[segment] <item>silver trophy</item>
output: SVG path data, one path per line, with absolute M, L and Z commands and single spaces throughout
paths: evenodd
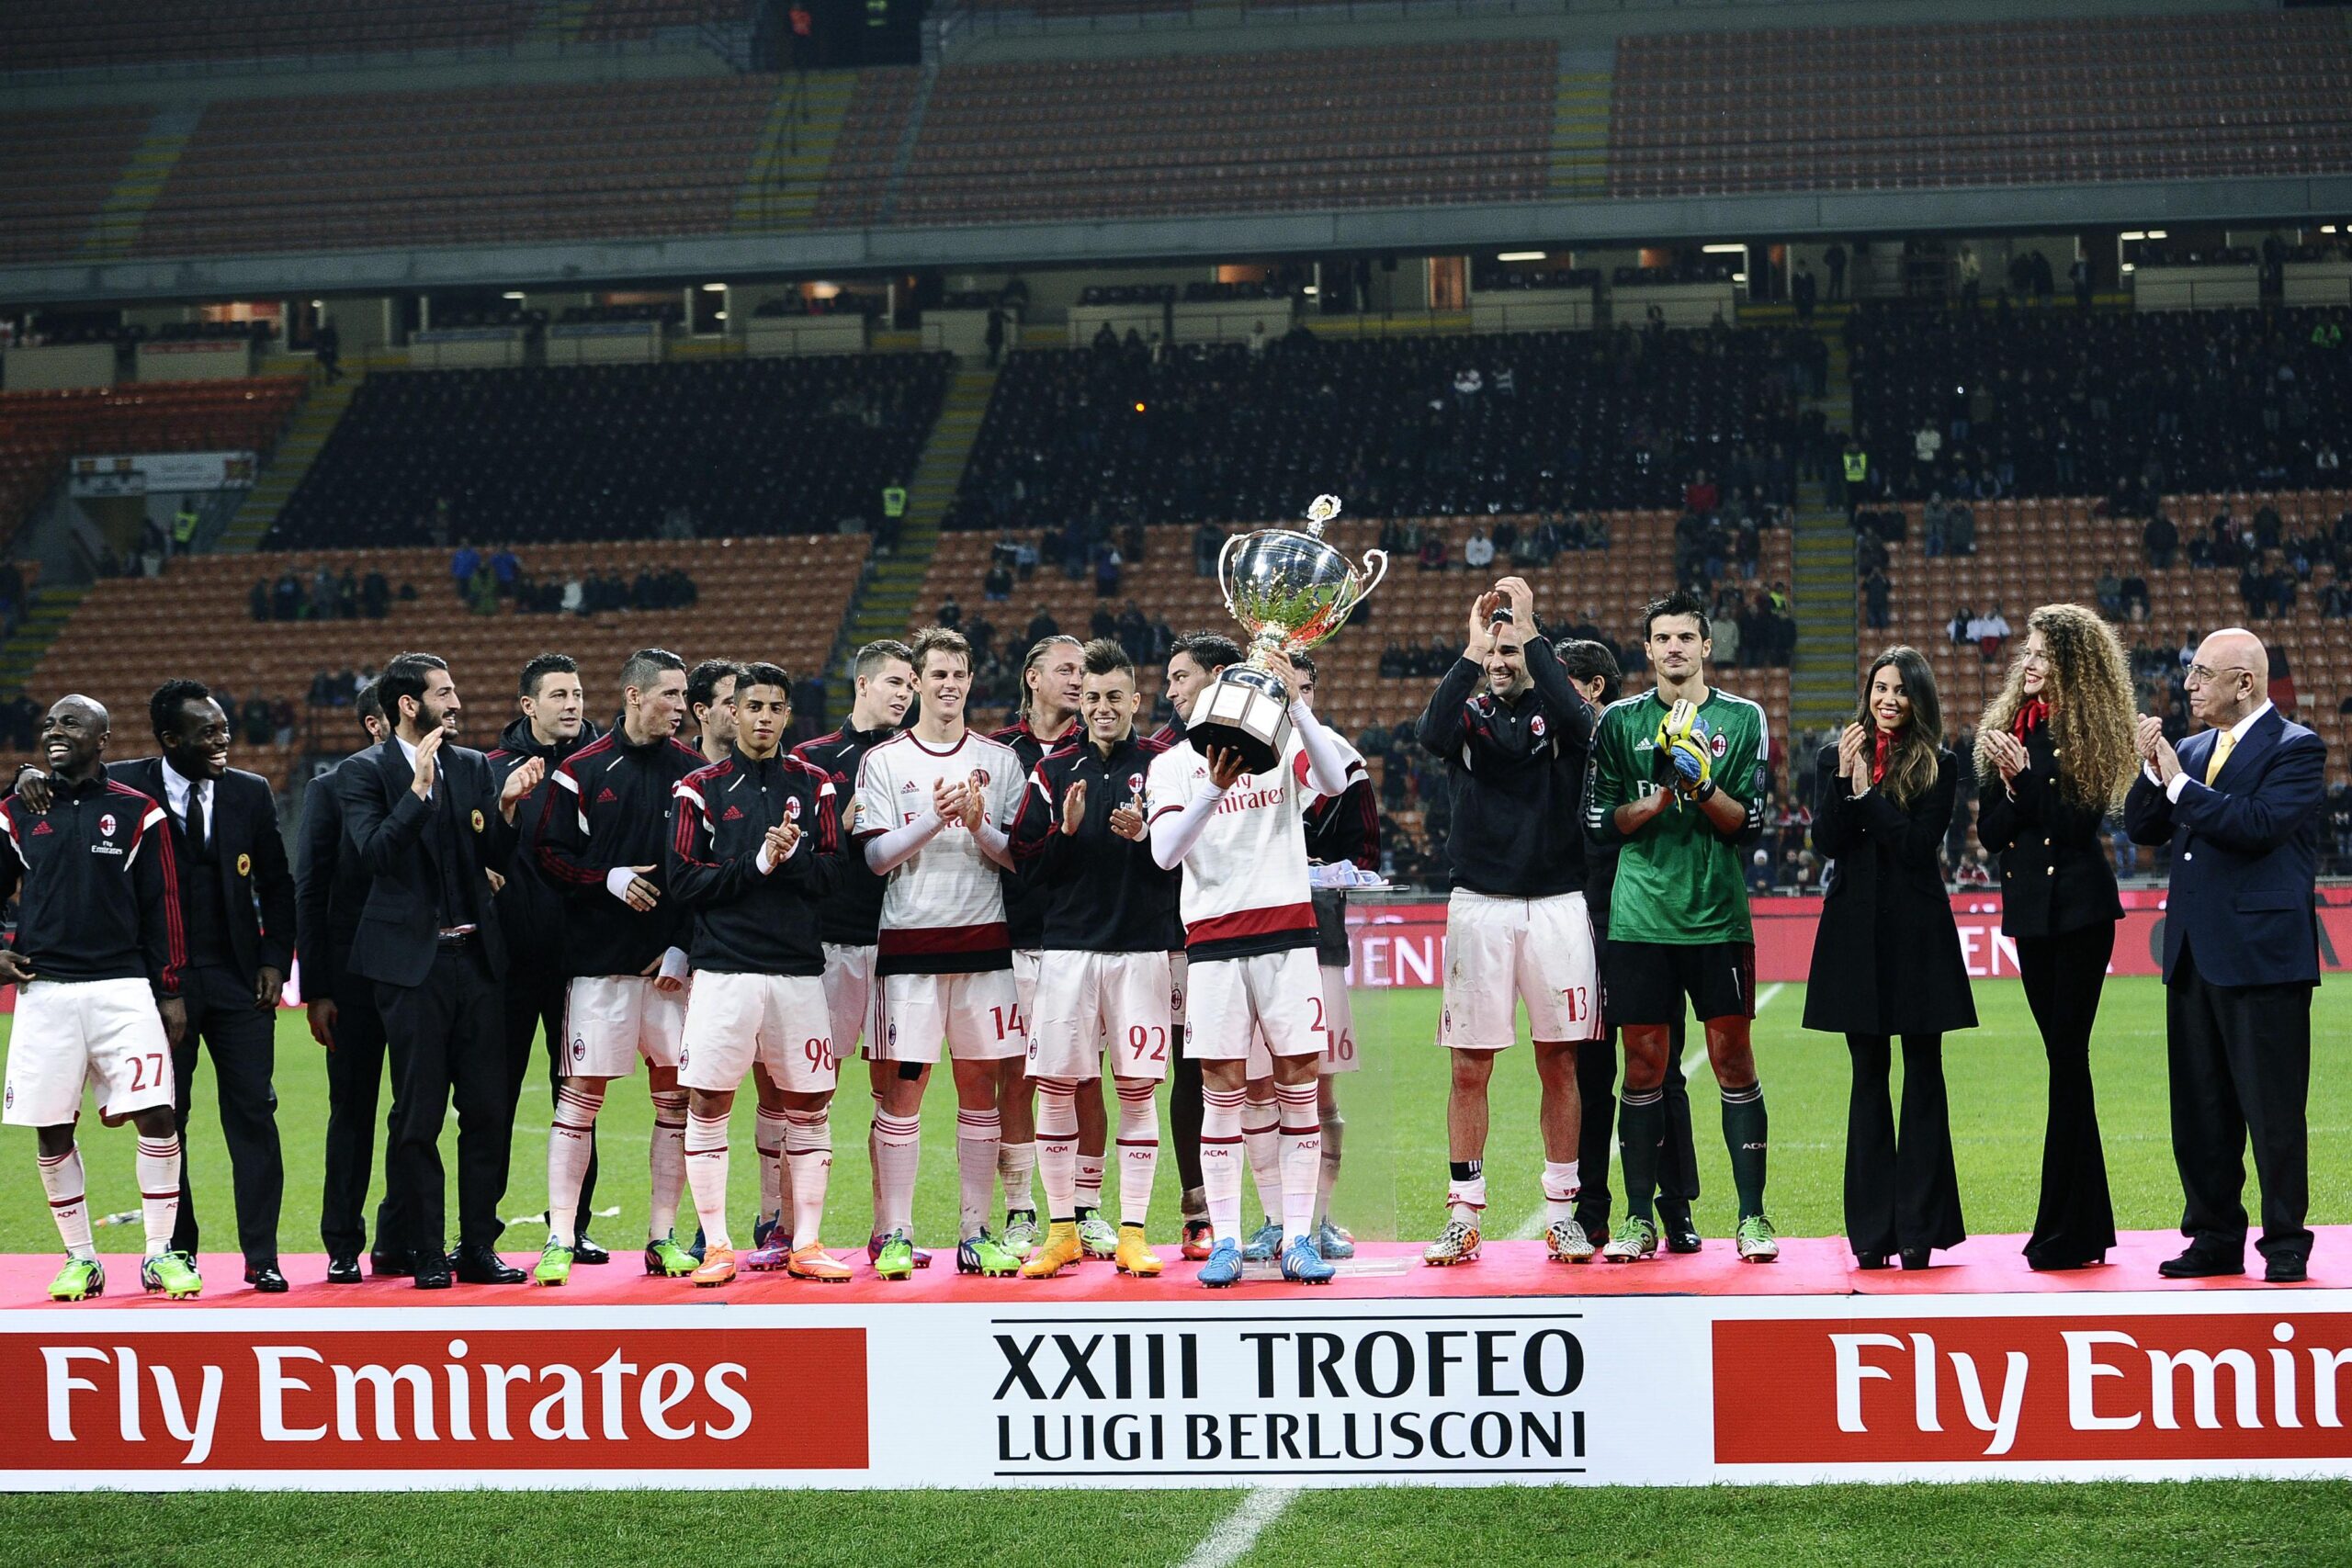
M 1328 640 L 1345 622 L 1354 607 L 1384 581 L 1389 558 L 1377 548 L 1366 552 L 1361 563 L 1353 563 L 1322 537 L 1323 527 L 1342 509 L 1339 497 L 1323 494 L 1309 506 L 1306 530 L 1267 529 L 1228 538 L 1218 558 L 1217 573 L 1227 608 L 1250 637 L 1246 662 L 1226 669 L 1199 699 L 1186 730 L 1199 750 L 1227 749 L 1239 752 L 1250 773 L 1261 773 L 1274 767 L 1286 750 L 1292 728 L 1284 685 L 1265 665 L 1273 650 L 1295 655 Z

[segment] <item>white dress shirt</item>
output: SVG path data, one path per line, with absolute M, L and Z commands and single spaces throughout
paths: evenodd
M 179 774 L 166 759 L 163 763 L 167 808 L 182 826 L 184 833 L 187 829 L 190 792 L 194 791 L 207 827 L 208 840 L 215 830 L 212 780 L 191 781 Z
M 2177 804 L 2188 782 L 2192 776 L 2186 767 L 2167 785 L 2163 783 L 2153 765 L 2143 763 L 2143 773 L 2149 781 L 2165 788 L 2168 801 Z M 2273 705 L 2267 699 L 2253 711 L 2228 730 L 2233 750 L 2243 743 L 2252 726 L 2272 708 Z M 2221 744 L 2217 736 L 2216 745 Z

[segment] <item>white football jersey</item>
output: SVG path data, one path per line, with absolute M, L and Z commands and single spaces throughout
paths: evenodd
M 1306 783 L 1310 763 L 1295 732 L 1281 762 L 1272 770 L 1236 781 L 1183 862 L 1181 909 L 1188 957 L 1193 960 L 1224 958 L 1314 945 L 1316 931 L 1305 844 L 1304 808 L 1320 795 Z M 1183 808 L 1210 785 L 1206 759 L 1185 739 L 1153 761 L 1147 780 L 1148 818 L 1153 821 Z
M 952 823 L 890 874 L 885 889 L 877 944 L 876 973 L 968 973 L 1010 968 L 1010 945 L 999 866 L 985 856 L 976 837 L 959 823 Z M 871 749 L 862 761 L 851 813 L 851 834 L 862 852 L 865 840 L 913 821 L 931 808 L 934 785 L 942 781 L 978 782 L 987 819 L 1009 829 L 1025 784 L 1019 758 L 1012 749 L 969 729 L 953 749 L 932 750 L 908 729 Z

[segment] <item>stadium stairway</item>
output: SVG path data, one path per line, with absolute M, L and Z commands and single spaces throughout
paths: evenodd
M 175 106 L 159 112 L 103 203 L 82 249 L 82 258 L 90 261 L 115 260 L 128 255 L 139 239 L 145 221 L 195 131 L 203 111 L 202 104 Z
M 90 590 L 86 585 L 37 585 L 30 592 L 27 614 L 14 633 L 0 647 L 0 691 L 24 691 L 45 652 Z
M 1815 729 L 1840 723 L 1852 714 L 1858 658 L 1853 533 L 1843 513 L 1826 504 L 1819 484 L 1809 481 L 1801 486 L 1795 527 L 1792 589 L 1799 625 L 1791 680 L 1791 724 L 1796 729 Z
M 258 547 L 318 457 L 367 374 L 364 355 L 344 360 L 340 380 L 312 386 L 288 426 L 268 464 L 221 535 L 215 548 L 231 552 L 250 552 Z M 305 361 L 283 367 L 298 374 Z
M 811 225 L 831 162 L 832 154 L 855 89 L 855 73 L 849 72 L 788 73 L 779 85 L 732 215 L 730 231 L 739 233 L 800 230 Z
M 979 361 L 959 362 L 936 423 L 909 484 L 909 506 L 895 549 L 867 574 L 852 605 L 827 678 L 830 713 L 845 714 L 853 694 L 842 670 L 847 652 L 875 638 L 901 637 L 914 617 L 915 604 L 938 544 L 941 521 L 956 492 L 974 446 L 997 380 L 997 372 Z
M 1554 195 L 1575 197 L 1598 197 L 1606 191 L 1613 73 L 1607 57 L 1563 49 L 1560 53 L 1550 166 L 1550 189 Z

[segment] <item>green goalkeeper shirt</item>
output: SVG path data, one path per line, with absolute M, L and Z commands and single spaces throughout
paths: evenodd
M 1712 687 L 1699 713 L 1709 732 L 1712 779 L 1722 792 L 1745 807 L 1745 819 L 1736 833 L 1724 835 L 1693 802 L 1678 802 L 1629 837 L 1618 831 L 1613 821 L 1617 807 L 1664 788 L 1671 767 L 1659 754 L 1655 737 L 1670 706 L 1653 691 L 1618 701 L 1603 711 L 1593 741 L 1586 829 L 1597 843 L 1619 850 L 1607 934 L 1608 940 L 1683 945 L 1754 941 L 1742 865 L 1744 854 L 1761 836 L 1766 784 L 1767 729 L 1764 710 L 1751 701 Z

